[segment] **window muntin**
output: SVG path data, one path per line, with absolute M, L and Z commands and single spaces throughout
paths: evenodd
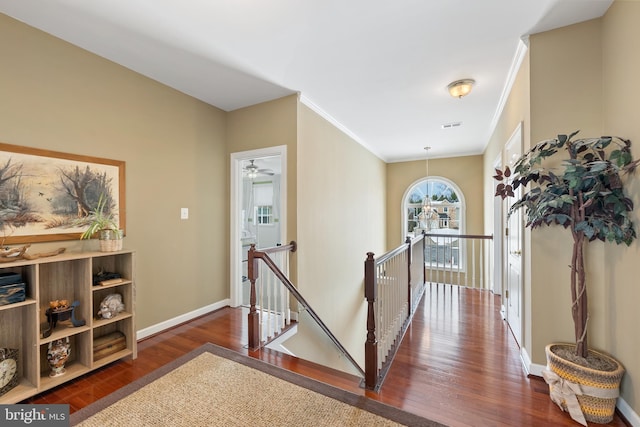
M 425 262 L 433 268 L 453 268 L 454 270 L 465 271 L 465 245 L 461 245 L 456 235 L 465 234 L 465 224 L 464 219 L 465 207 L 463 194 L 455 183 L 440 177 L 430 177 L 414 183 L 405 194 L 403 205 L 404 218 L 403 235 L 416 235 L 423 232 L 427 233 L 445 235 L 445 237 L 429 237 L 430 244 L 426 247 Z
M 272 205 L 262 205 L 256 207 L 256 212 L 257 224 L 261 225 L 272 224 L 273 222 L 273 209 Z
M 428 178 L 416 183 L 411 187 L 405 200 L 405 214 L 404 235 L 410 234 L 421 233 L 423 230 L 427 232 L 438 233 L 442 232 L 456 234 L 461 234 L 464 227 L 463 220 L 463 204 L 458 190 L 454 188 L 455 184 L 446 182 L 442 179 Z

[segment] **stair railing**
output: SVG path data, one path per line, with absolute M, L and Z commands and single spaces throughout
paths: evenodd
M 262 339 L 261 324 L 261 316 L 264 320 L 265 309 L 261 307 L 259 313 L 257 305 L 257 288 L 256 283 L 259 278 L 259 270 L 263 276 L 269 276 L 275 278 L 278 284 L 284 287 L 288 293 L 296 299 L 300 305 L 309 315 L 344 356 L 364 378 L 365 373 L 346 349 L 339 341 L 305 299 L 274 260 L 270 256 L 270 254 L 285 253 L 283 251 L 296 252 L 296 242 L 292 241 L 289 245 L 257 250 L 253 244 L 248 253 L 248 277 L 251 285 L 250 298 L 250 310 L 248 316 L 249 349 L 255 350 L 268 343 Z M 263 265 L 267 268 L 259 269 L 259 265 Z
M 365 388 L 379 390 L 425 289 L 427 283 L 445 283 L 487 290 L 489 282 L 486 278 L 485 266 L 491 266 L 492 246 L 492 236 L 424 233 L 416 237 L 407 237 L 405 243 L 376 259 L 373 252 L 368 252 L 365 264 L 365 297 L 367 301 L 367 337 L 365 343 Z
M 443 283 L 468 287 L 478 289 L 489 289 L 489 281 L 484 267 L 492 265 L 493 248 L 492 250 L 493 236 L 489 235 L 468 235 L 425 233 L 426 244 L 425 257 L 425 264 L 427 272 L 427 281 L 434 283 Z
M 367 301 L 367 338 L 365 344 L 365 388 L 373 390 L 379 390 L 419 302 L 424 292 L 426 275 L 424 259 L 425 247 L 424 234 L 413 238 L 408 236 L 404 244 L 376 259 L 373 252 L 368 252 L 365 264 L 365 297 Z

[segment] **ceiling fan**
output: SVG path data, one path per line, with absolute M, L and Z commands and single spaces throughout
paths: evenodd
M 251 177 L 255 177 L 261 175 L 266 175 L 270 176 L 274 175 L 274 174 L 273 170 L 269 169 L 262 169 L 255 165 L 255 160 L 249 160 L 250 164 L 246 166 L 243 170 L 246 176 Z

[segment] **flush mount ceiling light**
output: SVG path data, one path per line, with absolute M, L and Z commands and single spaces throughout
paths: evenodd
M 452 96 L 457 98 L 461 98 L 469 94 L 476 80 L 470 79 L 461 79 L 450 83 L 447 87 L 449 92 Z

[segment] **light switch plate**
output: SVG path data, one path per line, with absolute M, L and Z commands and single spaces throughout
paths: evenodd
M 188 219 L 189 217 L 189 209 L 187 208 L 181 208 L 180 214 L 180 218 L 183 219 Z

